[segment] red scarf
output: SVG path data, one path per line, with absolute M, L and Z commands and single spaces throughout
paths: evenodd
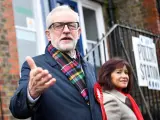
M 133 98 L 130 94 L 123 93 L 121 92 L 123 94 L 126 96 L 127 96 L 131 103 L 133 111 L 135 114 L 137 118 L 137 120 L 144 120 L 144 119 L 138 106 Z
M 102 116 L 102 120 L 107 120 L 107 116 L 105 112 L 103 101 L 103 95 L 101 86 L 97 83 L 95 83 L 94 86 L 94 94 L 97 101 L 100 105 L 101 109 Z

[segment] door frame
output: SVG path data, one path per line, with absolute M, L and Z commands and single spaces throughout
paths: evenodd
M 99 4 L 95 2 L 87 0 L 75 0 L 73 1 L 77 1 L 79 13 L 80 15 L 80 22 L 82 30 L 82 41 L 84 54 L 86 54 L 87 48 L 88 48 L 87 43 L 86 31 L 85 26 L 84 20 L 83 9 L 81 8 L 85 7 L 87 8 L 95 11 L 97 25 L 98 35 L 98 39 L 100 40 L 103 36 L 105 33 L 105 28 L 103 14 L 102 10 L 102 6 Z M 106 53 L 106 58 L 104 58 L 104 56 L 102 56 L 102 57 L 101 59 L 103 64 L 106 61 L 104 60 L 109 58 L 108 52 L 107 48 L 105 52 L 104 54 L 103 48 L 104 49 L 102 44 L 100 47 L 100 48 L 101 54 L 104 55 Z M 91 42 L 95 43 L 93 41 L 89 41 L 87 42 Z M 105 46 L 107 47 L 107 45 Z

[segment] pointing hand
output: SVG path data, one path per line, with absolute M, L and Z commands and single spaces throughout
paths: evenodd
M 48 88 L 53 85 L 56 81 L 56 79 L 52 77 L 52 75 L 47 71 L 49 70 L 45 70 L 39 67 L 37 67 L 33 59 L 29 56 L 28 57 L 27 55 L 26 60 L 31 70 L 30 72 L 30 76 L 29 81 L 28 88 L 30 95 L 33 99 L 35 99 L 39 96 Z

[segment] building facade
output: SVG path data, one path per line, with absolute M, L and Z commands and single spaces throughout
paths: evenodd
M 16 89 L 18 85 L 18 81 L 20 76 L 20 69 L 24 61 L 26 56 L 33 56 L 38 55 L 43 53 L 46 45 L 48 41 L 46 38 L 45 33 L 46 25 L 45 20 L 48 13 L 55 7 L 64 4 L 69 4 L 73 9 L 79 13 L 80 19 L 80 25 L 82 28 L 82 33 L 78 43 L 77 47 L 81 53 L 85 56 L 89 52 L 92 47 L 96 45 L 99 40 L 105 35 L 110 28 L 112 26 L 120 21 L 124 24 L 129 24 L 135 26 L 139 26 L 142 28 L 152 30 L 156 34 L 160 34 L 160 2 L 157 0 L 29 0 L 25 1 L 19 0 L 1 0 L 0 3 L 0 119 L 5 120 L 17 120 L 10 114 L 9 107 L 10 99 Z M 95 57 L 97 62 L 101 58 L 102 63 L 106 61 L 104 60 L 110 57 L 108 49 L 102 50 L 104 45 L 100 45 L 100 53 L 97 48 L 95 55 L 101 54 L 101 57 Z M 95 63 L 97 66 L 101 66 L 100 62 Z M 93 59 L 91 55 L 90 60 L 93 63 Z M 106 47 L 108 48 L 107 42 Z

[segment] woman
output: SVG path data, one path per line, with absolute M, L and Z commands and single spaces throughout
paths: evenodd
M 115 58 L 111 59 L 104 64 L 102 66 L 99 71 L 98 79 L 98 83 L 101 85 L 104 92 L 103 93 L 103 97 L 104 107 L 106 112 L 107 118 L 107 120 L 143 120 L 143 117 L 136 103 L 129 93 L 131 90 L 133 84 L 131 83 L 133 82 L 132 77 L 131 69 L 127 61 L 124 60 L 119 58 Z

